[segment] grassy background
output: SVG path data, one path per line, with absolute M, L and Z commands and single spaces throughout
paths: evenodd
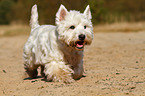
M 120 23 L 106 24 L 94 25 L 94 33 L 99 32 L 136 32 L 145 31 L 145 22 L 137 22 L 131 23 L 127 22 L 124 22 Z M 0 37 L 5 36 L 10 36 L 25 35 L 29 35 L 30 33 L 30 27 L 27 25 L 1 25 L 0 28 Z
M 65 5 L 65 6 L 69 11 L 70 9 L 77 10 L 83 12 L 87 5 L 90 5 L 93 19 L 92 18 L 93 24 L 99 24 L 119 22 L 140 22 L 145 21 L 145 0 L 0 0 L 0 24 L 9 24 L 13 23 L 20 24 L 29 24 L 30 15 L 31 7 L 35 4 L 37 4 L 38 5 L 39 17 L 40 24 L 55 24 L 55 15 L 60 5 L 61 4 Z
M 39 5 L 38 6 L 39 16 L 39 20 L 40 24 L 55 24 L 55 15 L 60 5 L 61 4 L 65 5 L 65 7 L 69 10 L 73 9 L 74 10 L 80 10 L 82 13 L 88 4 L 90 6 L 92 14 L 92 21 L 94 25 L 94 32 L 136 32 L 145 30 L 145 0 L 40 0 L 0 0 L 0 37 L 3 36 L 8 36 L 25 35 L 29 35 L 30 33 L 30 27 L 28 26 L 31 12 L 31 7 L 35 4 Z
M 30 33 L 30 27 L 26 25 L 1 25 L 0 28 L 0 37 L 5 36 L 11 36 L 24 35 L 29 35 Z

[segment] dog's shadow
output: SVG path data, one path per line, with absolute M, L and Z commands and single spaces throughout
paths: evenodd
M 54 82 L 52 80 L 48 80 L 45 78 L 41 76 L 37 76 L 36 78 L 32 78 L 28 77 L 23 79 L 24 80 L 30 80 L 32 83 L 38 81 L 38 79 L 42 78 L 41 79 L 41 81 L 48 82 Z M 75 80 L 77 81 L 81 79 L 86 77 L 84 74 L 83 76 Z
M 28 77 L 23 79 L 24 80 L 30 80 L 31 82 L 35 82 L 39 80 L 40 79 L 42 80 L 40 81 L 48 82 L 52 82 L 52 80 L 49 80 L 49 81 L 45 78 L 41 76 L 36 76 L 38 77 L 32 78 Z
M 32 78 L 28 77 L 23 79 L 24 80 L 33 80 L 41 78 L 44 78 L 41 76 L 37 76 L 36 78 Z

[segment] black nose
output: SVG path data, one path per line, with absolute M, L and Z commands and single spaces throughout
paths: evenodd
M 79 36 L 79 40 L 84 40 L 85 39 L 85 35 L 84 34 L 80 34 Z

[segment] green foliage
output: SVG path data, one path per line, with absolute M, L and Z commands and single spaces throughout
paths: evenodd
M 31 11 L 31 7 L 35 4 L 37 4 L 38 7 L 39 17 L 40 24 L 45 24 L 43 23 L 50 24 L 54 24 L 55 22 L 55 15 L 58 10 L 58 9 L 60 5 L 60 4 L 64 4 L 65 6 L 68 10 L 72 9 L 81 10 L 85 3 L 85 0 L 84 1 L 80 0 L 71 0 L 73 1 L 69 0 L 40 0 L 42 1 L 38 0 L 18 0 L 15 5 L 12 9 L 11 14 L 15 14 L 14 15 L 11 19 L 13 21 L 20 22 L 28 24 L 30 19 L 31 12 L 29 11 Z
M 104 0 L 88 0 L 88 3 L 90 6 L 93 18 L 92 22 L 93 20 L 93 23 L 98 23 L 103 21 L 103 16 L 105 15 L 106 11 L 106 9 L 104 7 L 104 2 L 105 4 Z
M 0 3 L 0 24 L 9 24 L 10 22 L 9 17 L 11 16 L 9 15 L 13 16 L 10 14 L 9 13 L 11 10 L 11 8 L 14 3 L 14 1 L 12 0 L 1 0 Z
M 69 11 L 71 9 L 76 10 L 80 10 L 82 13 L 87 5 L 89 4 L 91 9 L 93 19 L 92 20 L 94 24 L 103 23 L 109 23 L 127 21 L 145 21 L 145 8 L 144 3 L 145 5 L 145 0 L 0 0 L 0 24 L 8 24 L 12 22 L 16 22 L 28 24 L 29 22 L 31 11 L 31 7 L 35 4 L 37 4 L 38 5 L 39 17 L 40 24 L 45 24 L 43 23 L 50 24 L 54 24 L 55 22 L 55 15 L 59 8 L 60 4 L 64 4 Z
M 134 21 L 132 22 L 141 21 L 145 21 L 145 8 L 144 3 L 145 5 L 145 0 L 104 0 L 105 2 L 103 7 L 108 10 L 106 10 L 106 15 L 103 16 L 104 20 L 103 22 L 113 23 L 114 22 L 119 22 L 126 21 L 130 22 Z

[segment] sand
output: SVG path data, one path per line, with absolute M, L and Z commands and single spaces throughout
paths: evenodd
M 124 95 L 133 96 L 145 96 L 145 32 L 130 32 L 126 33 L 122 32 L 102 32 L 104 33 L 99 32 L 94 34 L 94 38 L 93 43 L 85 48 L 84 59 L 84 67 L 85 71 L 84 75 L 81 79 L 74 82 L 75 83 L 68 84 L 56 82 L 45 82 L 44 79 L 39 76 L 35 79 L 31 79 L 24 76 L 23 61 L 22 56 L 24 43 L 25 43 L 29 35 L 7 36 L 1 36 L 0 39 L 0 96 L 101 96 L 126 96 Z

